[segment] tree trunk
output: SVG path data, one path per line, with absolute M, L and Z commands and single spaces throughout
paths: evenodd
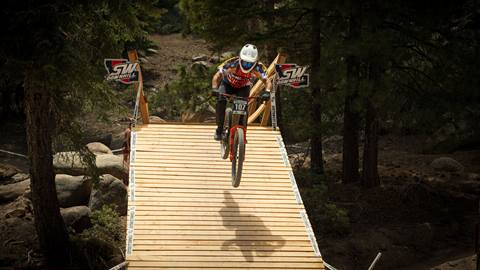
M 343 141 L 343 149 L 342 154 L 343 158 L 342 167 L 342 179 L 343 183 L 351 183 L 359 180 L 359 175 L 358 171 L 359 167 L 359 142 L 359 126 L 360 116 L 355 104 L 358 98 L 358 91 L 360 76 L 360 64 L 357 56 L 355 56 L 353 52 L 350 52 L 346 59 L 347 69 L 347 92 L 345 97 L 344 112 Z M 349 23 L 349 33 L 346 41 L 348 46 L 359 42 L 361 31 L 361 7 L 359 3 L 353 5 Z
M 370 98 L 367 97 L 365 107 L 366 105 L 365 128 L 365 138 L 363 158 L 363 163 L 362 180 L 361 182 L 362 186 L 369 188 L 379 186 L 380 184 L 380 179 L 379 179 L 377 166 L 378 162 L 378 123 L 377 112 L 375 106 Z
M 63 220 L 59 210 L 59 205 L 56 192 L 55 179 L 52 157 L 52 140 L 51 136 L 54 125 L 54 120 L 52 108 L 52 99 L 50 90 L 46 82 L 45 74 L 41 72 L 38 68 L 33 68 L 27 71 L 25 82 L 25 105 L 27 136 L 27 140 L 29 152 L 32 200 L 35 225 L 41 249 L 46 257 L 48 264 L 52 266 L 64 266 L 68 264 L 70 260 L 70 251 L 68 234 Z
M 343 156 L 342 169 L 343 183 L 349 183 L 354 182 L 359 180 L 359 171 L 358 173 L 359 165 L 359 124 L 360 118 L 357 111 L 354 108 L 353 104 L 357 98 L 358 95 L 354 94 L 345 98 L 344 113 L 343 143 L 343 147 L 342 156 Z
M 312 16 L 312 32 L 311 63 L 311 76 L 312 102 L 312 106 L 311 110 L 313 127 L 312 126 L 310 155 L 311 159 L 311 172 L 323 174 L 324 173 L 322 140 L 321 125 L 322 124 L 321 117 L 322 111 L 321 102 L 322 94 L 321 96 L 320 75 L 321 40 L 320 10 L 318 6 L 314 6 Z M 313 5 L 319 5 L 316 3 Z

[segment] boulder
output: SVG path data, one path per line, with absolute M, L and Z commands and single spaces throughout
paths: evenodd
M 120 179 L 125 182 L 128 181 L 128 170 L 124 167 L 123 158 L 122 156 L 110 155 L 100 155 L 96 157 L 96 165 L 100 172 L 100 174 L 109 174 L 115 176 L 115 177 Z
M 206 61 L 197 61 L 199 62 L 194 62 L 191 66 L 192 71 L 196 72 L 198 74 L 203 74 L 207 72 L 209 67 L 213 65 L 212 64 Z
M 20 173 L 20 170 L 15 167 L 11 165 L 5 164 L 0 164 L 0 181 L 7 180 L 9 179 L 13 176 L 18 173 Z
M 206 61 L 208 60 L 208 56 L 204 54 L 200 54 L 202 55 L 193 56 L 192 59 L 193 62 L 202 61 Z
M 86 174 L 86 165 L 82 162 L 79 152 L 60 152 L 55 154 L 53 158 L 53 165 L 57 174 L 82 175 Z
M 211 63 L 215 64 L 220 62 L 220 57 L 216 55 L 215 55 L 211 57 L 210 57 L 208 61 Z
M 237 53 L 232 51 L 228 51 L 223 53 L 220 55 L 220 61 L 224 61 L 230 58 L 237 56 Z
M 30 184 L 30 180 L 25 180 L 20 182 L 11 184 L 4 185 L 0 186 L 0 203 L 4 203 L 12 201 L 19 197 L 21 195 L 29 188 Z
M 86 146 L 90 151 L 96 155 L 109 154 L 113 154 L 110 148 L 109 148 L 105 145 L 103 143 L 97 142 L 90 142 L 92 143 L 88 143 Z
M 81 175 L 87 175 L 87 166 L 81 161 L 79 153 L 75 152 L 62 152 L 54 155 L 53 161 L 55 170 L 57 174 L 67 174 L 76 176 Z M 128 181 L 128 173 L 126 168 L 124 168 L 123 161 L 123 157 L 110 154 L 105 154 L 101 155 L 96 155 L 96 165 L 98 170 L 100 174 L 110 174 L 124 181 Z
M 166 120 L 165 120 L 158 116 L 150 116 L 149 119 L 150 123 L 166 123 Z
M 14 175 L 11 178 L 12 183 L 15 183 L 23 181 L 29 179 L 29 174 L 22 173 L 18 173 Z
M 122 181 L 111 175 L 107 174 L 102 176 L 100 181 L 98 185 L 94 187 L 90 197 L 89 207 L 92 211 L 95 210 L 99 210 L 105 205 L 112 205 L 116 207 L 116 210 L 119 215 L 127 215 L 127 188 Z
M 91 227 L 91 222 L 90 218 L 91 210 L 86 206 L 76 206 L 72 207 L 66 208 L 61 208 L 60 211 L 66 226 L 73 228 L 75 232 L 79 233 L 88 228 Z
M 438 171 L 459 172 L 463 171 L 464 169 L 463 165 L 462 165 L 457 161 L 452 158 L 448 157 L 441 157 L 432 161 L 431 166 L 433 168 Z
M 87 205 L 89 200 L 90 194 L 92 190 L 92 183 L 91 179 L 84 176 L 72 176 L 64 174 L 57 174 L 55 178 L 56 185 L 57 195 L 59 202 L 60 207 L 64 208 L 69 207 L 83 205 Z
M 460 259 L 449 261 L 434 267 L 430 269 L 432 270 L 472 270 L 476 269 L 476 255 L 472 255 Z

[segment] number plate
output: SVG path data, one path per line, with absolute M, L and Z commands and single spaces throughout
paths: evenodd
M 234 100 L 233 105 L 233 114 L 246 115 L 247 113 L 247 101 L 243 100 Z

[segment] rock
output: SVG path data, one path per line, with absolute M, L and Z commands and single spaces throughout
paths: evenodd
M 192 110 L 188 110 L 183 113 L 182 114 L 182 122 L 197 122 L 195 123 L 203 122 L 210 116 L 215 115 L 206 109 L 204 109 L 196 112 L 192 112 Z
M 14 200 L 24 193 L 30 185 L 30 180 L 25 180 L 20 182 L 11 184 L 4 185 L 0 186 L 0 203 L 4 203 L 9 202 Z
M 204 54 L 203 54 L 196 56 L 192 57 L 192 61 L 194 62 L 201 61 L 206 61 L 208 60 L 208 56 Z
M 167 121 L 158 116 L 150 116 L 149 119 L 150 123 L 166 123 Z
M 113 154 L 110 148 L 109 148 L 105 145 L 103 143 L 97 142 L 90 142 L 92 143 L 88 143 L 86 146 L 91 152 L 97 155 L 106 154 Z
M 72 176 L 64 174 L 57 174 L 55 178 L 56 185 L 57 195 L 59 202 L 60 207 L 64 208 L 69 207 L 81 205 L 87 205 L 89 200 L 90 194 L 92 190 L 92 183 L 91 179 L 84 176 Z
M 434 267 L 430 269 L 432 270 L 472 270 L 476 269 L 476 255 L 472 255 L 467 257 L 452 261 L 446 262 L 440 265 Z
M 213 56 L 208 59 L 208 61 L 211 63 L 216 64 L 220 62 L 220 57 L 216 55 Z
M 111 133 L 107 133 L 109 134 L 101 134 L 91 135 L 83 141 L 85 145 L 86 144 L 93 142 L 98 142 L 102 143 L 108 147 L 110 147 L 113 139 L 113 134 Z
M 67 227 L 72 227 L 77 233 L 81 232 L 85 229 L 91 227 L 90 215 L 91 213 L 90 209 L 86 206 L 73 206 L 75 207 L 65 208 L 61 208 L 61 214 Z
M 116 206 L 116 210 L 119 215 L 127 215 L 127 188 L 122 181 L 109 174 L 105 174 L 107 175 L 103 175 L 97 187 L 94 187 L 90 197 L 89 207 L 92 211 L 95 210 L 99 210 L 105 205 L 112 205 Z
M 53 161 L 55 170 L 57 174 L 67 174 L 76 176 L 81 175 L 87 175 L 87 170 L 86 165 L 82 163 L 79 153 L 75 152 L 62 152 L 54 155 Z M 126 168 L 124 168 L 123 161 L 123 157 L 110 154 L 105 154 L 101 155 L 96 155 L 96 165 L 98 170 L 100 174 L 110 174 L 124 181 L 128 181 L 128 173 Z
M 224 61 L 230 58 L 237 56 L 237 53 L 232 51 L 228 51 L 223 53 L 220 55 L 220 61 Z
M 154 54 L 158 54 L 158 50 L 152 48 L 148 48 L 147 51 L 149 53 Z
M 9 179 L 16 174 L 21 172 L 19 169 L 11 165 L 5 164 L 0 164 L 0 181 L 7 180 Z
M 60 152 L 55 154 L 53 158 L 53 165 L 57 174 L 82 175 L 86 174 L 86 165 L 82 161 L 79 152 Z
M 212 64 L 206 61 L 197 61 L 199 62 L 195 62 L 191 65 L 191 69 L 196 72 L 199 73 L 203 73 L 207 72 L 209 67 L 213 65 Z
M 22 173 L 18 173 L 16 174 L 11 177 L 11 181 L 14 183 L 20 182 L 26 180 L 30 178 L 29 174 Z
M 452 158 L 448 157 L 441 157 L 432 161 L 431 165 L 435 170 L 439 171 L 460 172 L 464 170 L 464 167 L 457 161 Z
M 128 180 L 128 172 L 126 168 L 124 167 L 123 158 L 122 156 L 110 155 L 100 155 L 96 157 L 96 165 L 100 172 L 100 174 L 109 174 L 118 178 L 125 182 L 129 181 Z
M 148 57 L 140 57 L 139 59 L 140 63 L 149 63 Z
M 5 216 L 7 218 L 13 218 L 11 217 L 19 218 L 24 217 L 26 214 L 26 210 L 24 209 L 19 208 L 8 212 L 7 213 Z

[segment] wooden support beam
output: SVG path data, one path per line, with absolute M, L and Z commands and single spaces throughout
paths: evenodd
M 141 70 L 140 64 L 138 64 L 139 80 L 139 81 L 134 83 L 134 87 L 136 91 L 140 91 L 140 99 L 139 106 L 141 114 L 143 124 L 149 124 L 149 120 L 148 103 L 144 94 L 143 87 L 143 78 Z M 129 50 L 128 53 L 128 57 L 130 62 L 139 62 L 138 59 L 138 55 L 136 50 Z
M 270 114 L 270 106 L 271 106 L 270 102 L 267 104 L 261 104 L 257 109 L 256 105 L 257 105 L 253 98 L 249 103 L 249 114 L 248 123 L 250 124 L 254 122 L 264 111 L 268 106 L 268 114 L 263 113 L 262 124 L 265 120 L 268 123 L 268 116 L 265 116 Z M 286 54 L 280 52 L 275 59 L 271 63 L 267 70 L 268 78 L 271 80 L 275 74 L 275 64 L 280 64 L 285 63 L 286 59 Z M 250 97 L 256 96 L 263 90 L 265 86 L 262 81 L 258 81 L 252 88 L 250 92 Z M 267 119 L 263 120 L 263 118 L 267 118 Z

